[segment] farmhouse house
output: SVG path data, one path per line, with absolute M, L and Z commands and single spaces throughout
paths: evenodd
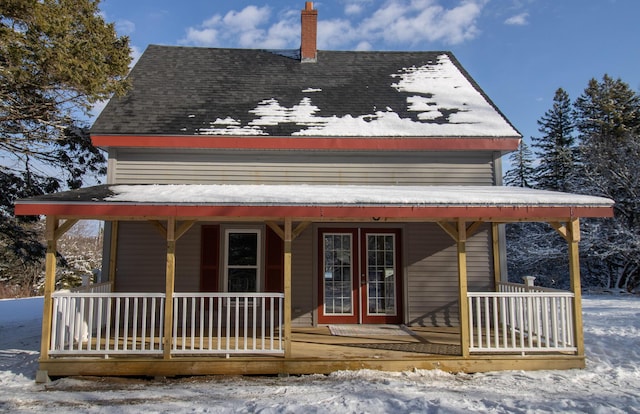
M 107 185 L 22 200 L 16 206 L 17 215 L 46 214 L 48 250 L 39 380 L 62 375 L 148 375 L 325 373 L 337 370 L 367 368 L 387 370 L 430 368 L 467 372 L 506 369 L 570 368 L 584 366 L 578 251 L 580 217 L 611 217 L 612 201 L 603 198 L 501 187 L 501 156 L 517 148 L 521 136 L 450 52 L 340 52 L 316 50 L 317 12 L 309 1 L 302 13 L 302 48 L 294 51 L 252 50 L 149 46 L 130 74 L 131 89 L 125 97 L 111 99 L 91 130 L 93 143 L 109 152 Z M 524 221 L 549 222 L 568 243 L 571 292 L 507 283 L 503 223 Z M 102 280 L 75 291 L 55 291 L 55 241 L 77 222 L 88 218 L 106 221 Z

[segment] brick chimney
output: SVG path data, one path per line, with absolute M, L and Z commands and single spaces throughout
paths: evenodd
M 301 13 L 301 62 L 305 62 L 312 63 L 317 62 L 317 10 L 313 10 L 313 2 L 309 1 L 305 3 L 305 8 Z

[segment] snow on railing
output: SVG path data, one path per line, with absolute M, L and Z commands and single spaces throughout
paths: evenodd
M 524 353 L 529 352 L 575 352 L 574 323 L 572 302 L 575 295 L 570 292 L 552 291 L 539 291 L 483 292 L 468 292 L 470 331 L 470 352 Z
M 174 293 L 174 308 L 172 354 L 256 354 L 261 353 L 284 354 L 282 330 L 284 293 Z
M 52 295 L 53 309 L 49 352 L 50 356 L 75 355 L 138 355 L 163 353 L 165 293 L 101 293 L 58 291 Z M 284 294 L 277 293 L 175 293 L 173 301 L 173 317 L 171 354 L 195 355 L 206 354 L 284 354 L 284 339 L 282 335 Z

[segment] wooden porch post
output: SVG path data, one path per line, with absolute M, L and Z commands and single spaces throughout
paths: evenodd
M 47 216 L 46 221 L 46 230 L 45 234 L 47 246 L 44 291 L 44 300 L 42 324 L 41 339 L 41 343 L 40 360 L 46 360 L 50 359 L 48 353 L 51 340 L 52 308 L 52 294 L 55 289 L 56 263 L 56 256 L 57 246 L 55 233 L 58 227 L 59 221 L 57 217 L 53 216 Z
M 171 359 L 173 313 L 173 298 L 175 279 L 175 249 L 176 243 L 175 234 L 176 222 L 174 217 L 168 218 L 166 233 L 167 246 L 166 259 L 166 275 L 165 298 L 164 321 L 164 330 L 163 347 L 164 359 Z
M 119 221 L 111 221 L 111 232 L 109 254 L 109 270 L 108 281 L 110 284 L 110 291 L 113 292 L 115 291 L 115 283 L 117 260 L 117 247 L 118 243 Z
M 286 217 L 284 223 L 284 303 L 284 346 L 285 358 L 291 358 L 291 306 L 292 300 L 291 296 L 292 250 L 292 221 L 290 217 Z
M 580 238 L 579 218 L 573 218 L 567 225 L 567 236 L 569 256 L 570 284 L 571 290 L 574 294 L 573 308 L 574 320 L 574 337 L 576 342 L 577 352 L 577 356 L 584 356 L 584 339 L 582 313 L 581 296 L 581 285 L 579 259 L 579 247 L 578 245 Z
M 461 338 L 461 351 L 463 357 L 468 358 L 470 345 L 469 330 L 470 325 L 469 318 L 468 299 L 467 295 L 468 291 L 467 274 L 466 245 L 467 235 L 466 224 L 464 220 L 458 218 L 457 227 L 457 248 L 459 284 L 459 303 Z
M 500 237 L 499 224 L 495 222 L 491 223 L 492 229 L 492 245 L 493 257 L 494 279 L 494 288 L 497 292 L 499 284 L 502 280 L 502 276 L 500 247 Z

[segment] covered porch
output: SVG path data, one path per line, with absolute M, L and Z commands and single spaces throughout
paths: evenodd
M 612 201 L 603 198 L 495 187 L 353 187 L 342 189 L 340 198 L 320 186 L 198 186 L 198 197 L 176 200 L 175 195 L 193 190 L 193 186 L 104 186 L 23 201 L 16 206 L 17 215 L 47 215 L 47 263 L 39 380 L 45 380 L 48 376 L 87 375 L 295 374 L 324 373 L 344 369 L 406 370 L 415 368 L 470 372 L 509 369 L 575 368 L 584 366 L 578 249 L 580 217 L 611 217 Z M 402 333 L 379 335 L 375 333 L 337 335 L 327 326 L 293 329 L 291 319 L 292 242 L 311 223 L 381 222 L 394 223 L 435 222 L 457 245 L 459 328 L 401 327 Z M 196 221 L 263 221 L 284 240 L 284 291 L 272 293 L 175 292 L 175 251 L 177 242 Z M 161 293 L 113 292 L 111 282 L 75 292 L 55 292 L 55 256 L 57 239 L 80 219 L 98 219 L 117 223 L 123 221 L 149 221 L 166 239 L 165 291 Z M 501 224 L 517 221 L 547 221 L 568 243 L 571 292 L 563 292 L 506 283 L 500 257 Z M 468 291 L 466 241 L 486 222 L 492 227 L 494 290 L 482 292 Z

